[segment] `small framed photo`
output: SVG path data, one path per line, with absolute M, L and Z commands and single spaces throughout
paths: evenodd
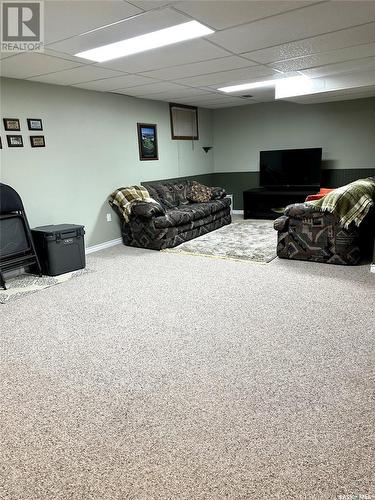
M 31 118 L 27 118 L 28 129 L 31 130 L 43 130 L 42 121 L 41 119 Z
M 33 148 L 41 147 L 45 147 L 45 140 L 44 136 L 30 136 L 30 141 L 32 149 Z
M 20 123 L 19 119 L 13 118 L 4 118 L 3 121 L 5 130 L 8 131 L 20 131 Z
M 151 124 L 137 123 L 138 134 L 139 156 L 140 160 L 158 160 L 157 130 L 156 124 Z
M 8 147 L 23 147 L 23 140 L 21 135 L 7 135 L 7 139 Z

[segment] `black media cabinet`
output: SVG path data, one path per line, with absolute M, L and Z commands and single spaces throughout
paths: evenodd
M 304 202 L 308 195 L 317 193 L 320 188 L 313 186 L 309 188 L 296 190 L 292 189 L 278 189 L 272 190 L 268 188 L 261 188 L 249 189 L 243 192 L 244 219 L 252 218 L 259 219 L 275 219 L 283 213 L 283 208 L 290 204 Z

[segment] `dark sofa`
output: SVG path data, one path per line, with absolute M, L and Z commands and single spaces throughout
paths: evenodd
M 231 223 L 230 198 L 225 198 L 226 194 L 222 188 L 212 188 L 212 200 L 202 203 L 193 203 L 186 199 L 191 186 L 191 181 L 187 180 L 178 181 L 167 181 L 143 183 L 152 198 L 162 206 L 162 213 L 155 204 L 144 202 L 136 202 L 132 207 L 129 222 L 125 222 L 122 216 L 118 213 L 121 219 L 123 241 L 125 245 L 156 250 L 173 247 Z
M 375 216 L 373 208 L 358 228 L 353 223 L 346 229 L 340 225 L 336 215 L 329 213 L 323 213 L 312 206 L 301 203 L 288 206 L 285 211 L 284 215 L 275 220 L 274 227 L 278 232 L 277 255 L 281 258 L 312 261 L 333 264 L 355 265 L 370 255 L 374 244 L 375 222 Z

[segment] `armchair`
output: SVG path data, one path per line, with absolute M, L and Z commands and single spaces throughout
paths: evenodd
M 274 221 L 274 227 L 278 232 L 277 255 L 281 258 L 303 260 L 333 264 L 354 265 L 370 253 L 374 241 L 375 225 L 375 216 L 373 208 L 368 214 L 362 224 L 358 227 L 352 224 L 346 229 L 340 225 L 336 216 L 331 213 L 318 211 L 315 207 L 301 203 L 288 206 L 283 215 Z

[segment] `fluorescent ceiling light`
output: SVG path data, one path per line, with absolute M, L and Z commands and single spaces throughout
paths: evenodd
M 102 62 L 123 57 L 164 46 L 208 35 L 214 32 L 213 30 L 196 21 L 192 21 L 131 38 L 92 49 L 75 54 L 75 56 L 91 60 L 97 62 Z

